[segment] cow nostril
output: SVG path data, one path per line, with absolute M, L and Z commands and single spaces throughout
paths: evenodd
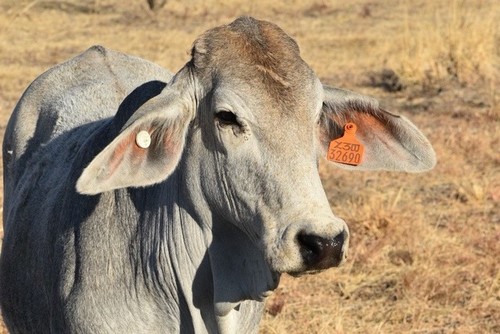
M 341 232 L 332 239 L 328 239 L 317 235 L 304 233 L 298 233 L 297 238 L 301 255 L 302 255 L 303 261 L 308 270 L 319 270 L 328 268 L 339 265 L 343 258 L 342 248 L 344 243 L 345 233 Z
M 318 259 L 321 255 L 324 242 L 320 237 L 314 235 L 304 234 L 300 233 L 297 238 L 300 246 L 300 250 L 303 258 L 306 263 L 310 263 Z

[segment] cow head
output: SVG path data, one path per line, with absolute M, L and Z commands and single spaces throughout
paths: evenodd
M 124 187 L 140 187 L 164 181 L 177 168 L 182 168 L 186 189 L 194 202 L 208 209 L 199 216 L 210 223 L 217 246 L 217 236 L 226 235 L 225 245 L 234 245 L 228 254 L 254 254 L 270 270 L 264 274 L 285 273 L 298 274 L 322 270 L 342 263 L 347 255 L 348 229 L 344 221 L 333 215 L 321 184 L 318 172 L 318 159 L 325 156 L 329 143 L 342 135 L 345 123 L 356 123 L 359 141 L 366 147 L 361 165 L 345 167 L 360 170 L 424 171 L 434 167 L 435 156 L 430 144 L 417 128 L 403 117 L 388 113 L 380 108 L 376 100 L 343 90 L 323 86 L 313 72 L 301 58 L 296 42 L 274 24 L 243 17 L 230 24 L 207 31 L 194 44 L 191 61 L 177 73 L 161 94 L 146 103 L 134 113 L 114 140 L 85 169 L 77 184 L 78 192 L 86 194 L 94 194 Z M 145 142 L 137 134 L 146 131 Z M 212 266 L 220 266 L 214 258 Z

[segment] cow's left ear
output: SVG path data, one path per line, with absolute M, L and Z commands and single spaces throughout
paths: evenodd
M 113 141 L 104 148 L 90 163 L 83 171 L 76 184 L 78 193 L 92 195 L 120 188 L 148 186 L 163 181 L 174 171 L 180 159 L 184 147 L 185 137 L 192 114 L 183 103 L 178 93 L 169 89 L 143 104 L 131 117 Z M 120 123 L 118 117 L 122 116 L 119 112 L 115 118 L 115 123 Z
M 382 170 L 416 172 L 425 171 L 434 167 L 436 163 L 435 153 L 430 143 L 417 127 L 404 117 L 390 113 L 380 108 L 377 100 L 352 92 L 335 88 L 324 86 L 324 101 L 320 121 L 319 138 L 321 155 L 326 157 L 329 146 L 332 140 L 342 137 L 344 133 L 344 128 L 347 123 L 354 123 L 357 128 L 355 136 L 364 147 L 364 153 L 360 164 L 356 166 L 333 162 L 334 164 L 348 169 L 371 170 Z

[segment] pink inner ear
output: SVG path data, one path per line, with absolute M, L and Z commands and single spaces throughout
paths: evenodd
M 179 150 L 179 143 L 175 140 L 173 140 L 170 131 L 164 138 L 163 145 L 164 143 L 164 150 L 165 150 L 167 154 L 171 155 L 176 153 L 177 150 Z
M 373 134 L 382 134 L 387 132 L 387 130 L 384 126 L 380 120 L 369 114 L 359 113 L 354 117 L 352 122 L 356 124 L 358 128 L 358 133 L 360 137 L 369 138 L 373 136 Z
M 135 142 L 136 132 L 131 132 L 128 136 L 124 138 L 120 142 L 116 147 L 110 159 L 109 166 L 108 170 L 110 175 L 114 174 L 115 172 L 128 156 L 130 162 L 134 165 L 138 160 L 142 160 L 148 149 L 144 149 L 137 146 Z
M 173 169 L 181 150 L 181 143 L 182 136 L 179 132 L 179 127 L 172 123 L 170 127 L 163 127 L 159 125 L 153 125 L 147 130 L 151 135 L 152 144 L 147 148 L 142 148 L 137 145 L 136 140 L 136 136 L 140 129 L 138 128 L 131 132 L 125 137 L 117 143 L 109 161 L 109 165 L 107 171 L 107 178 L 116 172 L 120 173 L 120 166 L 127 164 L 130 173 L 135 174 L 139 168 L 147 168 L 148 163 L 156 161 L 160 163 L 162 170 L 168 170 Z
M 405 142 L 404 129 L 400 129 L 397 122 L 401 119 L 399 116 L 391 114 L 382 110 L 374 113 L 350 113 L 351 121 L 357 125 L 357 137 L 365 146 L 365 157 L 363 165 L 366 167 L 379 169 L 381 168 L 388 168 L 392 170 L 407 170 L 409 167 L 393 167 L 399 164 L 412 160 L 411 152 L 405 146 Z
M 367 138 L 373 137 L 374 134 L 380 134 L 378 135 L 386 134 L 391 130 L 386 127 L 390 125 L 387 121 L 387 126 L 384 124 L 384 120 L 387 116 L 382 113 L 378 112 L 374 114 L 353 111 L 345 113 L 349 117 L 341 117 L 336 115 L 332 115 L 332 119 L 342 130 L 346 124 L 350 122 L 354 123 L 357 127 L 357 132 L 360 137 Z M 339 136 L 341 136 L 343 132 L 343 129 L 342 132 Z M 332 138 L 328 140 L 336 139 Z
M 162 149 L 167 157 L 166 162 L 166 169 L 173 169 L 175 164 L 177 163 L 177 157 L 181 154 L 181 150 L 183 139 L 182 135 L 176 132 L 179 130 L 178 126 L 173 125 L 167 129 L 164 129 L 163 137 L 161 141 L 163 145 Z

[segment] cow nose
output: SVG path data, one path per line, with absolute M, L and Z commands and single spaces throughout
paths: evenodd
M 307 270 L 321 270 L 340 265 L 344 257 L 343 246 L 348 232 L 344 230 L 333 238 L 326 238 L 317 235 L 304 233 L 299 233 L 297 239 L 302 257 Z

